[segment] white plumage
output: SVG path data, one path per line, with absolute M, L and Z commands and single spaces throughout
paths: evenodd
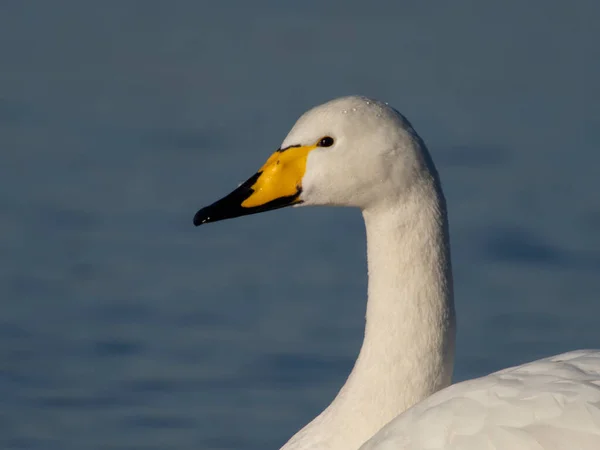
M 259 172 L 230 195 L 197 213 L 196 224 L 264 211 L 289 204 L 350 206 L 361 209 L 366 227 L 369 280 L 365 336 L 356 364 L 343 387 L 329 406 L 285 444 L 282 450 L 437 450 L 600 450 L 600 351 L 592 350 L 567 353 L 450 386 L 454 358 L 455 324 L 452 271 L 446 205 L 439 178 L 426 146 L 406 118 L 386 104 L 362 97 L 344 97 L 317 107 L 302 115 L 280 147 Z
M 500 371 L 484 377 L 456 384 L 434 394 L 414 406 L 389 423 L 363 446 L 360 450 L 460 450 L 600 450 L 600 353 L 595 350 L 580 350 L 559 355 Z

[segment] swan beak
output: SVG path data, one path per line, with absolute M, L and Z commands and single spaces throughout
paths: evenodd
M 196 226 L 211 222 L 263 212 L 301 203 L 300 196 L 302 189 L 301 182 L 306 169 L 306 163 L 309 152 L 316 148 L 316 144 L 311 146 L 292 146 L 277 150 L 255 174 L 228 195 L 212 204 L 199 210 L 195 215 L 193 221 Z

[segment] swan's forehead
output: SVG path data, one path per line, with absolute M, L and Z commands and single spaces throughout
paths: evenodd
M 386 104 L 375 100 L 363 97 L 346 97 L 331 101 L 311 109 L 300 117 L 282 144 L 282 148 L 294 145 L 308 145 L 316 143 L 319 139 L 325 136 L 331 136 L 337 139 L 350 138 L 368 134 L 386 125 L 393 126 L 398 124 L 398 113 Z

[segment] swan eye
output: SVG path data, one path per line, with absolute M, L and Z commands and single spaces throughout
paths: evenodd
M 331 147 L 334 143 L 334 139 L 328 136 L 321 138 L 320 140 L 317 145 L 317 146 L 322 147 Z

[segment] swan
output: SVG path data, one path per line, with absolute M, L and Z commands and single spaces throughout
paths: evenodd
M 600 450 L 600 350 L 583 350 L 571 352 L 503 370 L 484 377 L 451 385 L 456 331 L 453 286 L 446 204 L 437 171 L 425 144 L 406 118 L 386 103 L 358 95 L 336 99 L 316 107 L 301 116 L 278 149 L 255 174 L 228 195 L 195 213 L 194 224 L 198 225 L 290 206 L 331 205 L 360 208 L 367 229 L 368 295 L 363 345 L 348 379 L 329 406 L 281 447 L 285 450 L 325 449 L 330 450 L 409 450 L 442 449 L 481 450 Z

